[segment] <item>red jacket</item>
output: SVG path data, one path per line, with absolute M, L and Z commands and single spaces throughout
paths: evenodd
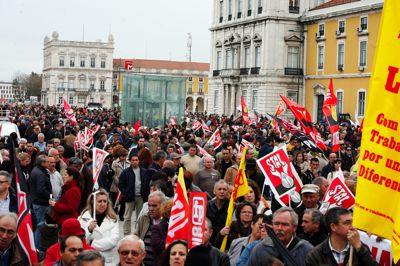
M 44 265 L 47 266 L 52 266 L 54 262 L 55 262 L 61 259 L 60 250 L 60 244 L 58 241 L 57 243 L 48 248 L 46 252 L 46 256 L 43 262 Z M 86 250 L 93 250 L 95 249 L 91 246 L 86 244 L 86 239 L 84 239 L 83 242 L 83 249 Z
M 78 218 L 78 211 L 80 203 L 81 197 L 81 191 L 78 185 L 78 180 L 72 180 L 63 185 L 61 194 L 61 198 L 58 200 L 54 206 L 54 211 L 52 217 L 57 224 L 61 225 L 66 219 L 73 218 Z

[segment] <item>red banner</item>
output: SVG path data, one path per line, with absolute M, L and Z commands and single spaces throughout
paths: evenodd
M 96 184 L 101 170 L 103 166 L 103 163 L 105 158 L 109 153 L 103 150 L 96 148 L 94 148 L 93 151 L 93 183 Z
M 241 96 L 242 115 L 242 119 L 245 124 L 250 125 L 251 125 L 251 119 L 248 114 L 248 109 L 245 101 L 243 96 Z
M 141 126 L 140 119 L 138 120 L 137 121 L 134 125 L 135 135 L 139 133 L 139 129 Z
M 192 130 L 196 131 L 200 129 L 202 126 L 203 125 L 199 122 L 200 121 L 194 120 L 192 124 Z
M 257 160 L 257 163 L 266 178 L 265 183 L 269 185 L 275 196 L 278 201 L 283 205 L 290 206 L 294 205 L 298 205 L 301 201 L 300 193 L 299 192 L 302 186 L 302 182 L 291 164 L 287 155 L 286 146 L 284 146 L 261 158 Z
M 132 70 L 133 68 L 133 60 L 125 60 L 124 64 L 125 62 L 124 68 L 127 70 Z
M 323 112 L 328 125 L 329 125 L 329 129 L 332 135 L 332 147 L 330 151 L 335 152 L 340 150 L 339 137 L 339 128 L 337 119 L 336 107 L 337 103 L 337 99 L 333 91 L 333 83 L 331 78 L 328 91 L 324 102 L 322 110 Z
M 220 131 L 218 127 L 217 129 L 210 138 L 207 142 L 209 144 L 213 145 L 215 149 L 219 148 L 219 147 L 222 143 L 222 138 L 221 140 Z
M 190 249 L 196 246 L 204 243 L 205 237 L 204 235 L 206 219 L 207 201 L 207 197 L 205 192 L 190 192 L 190 212 L 189 235 L 189 249 Z
M 197 145 L 197 147 L 199 150 L 200 154 L 204 155 L 202 156 L 207 156 L 212 157 L 206 150 L 201 147 L 202 146 Z
M 335 207 L 342 207 L 348 209 L 352 208 L 355 202 L 355 197 L 344 182 L 339 177 L 335 177 L 327 190 L 321 205 L 320 210 L 323 214 L 329 209 Z

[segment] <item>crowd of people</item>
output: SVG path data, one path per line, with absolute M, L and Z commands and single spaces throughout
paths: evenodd
M 277 133 L 266 116 L 253 125 L 243 126 L 240 118 L 202 114 L 188 114 L 185 122 L 175 125 L 168 124 L 152 128 L 142 126 L 136 131 L 131 123 L 120 123 L 120 110 L 88 110 L 84 108 L 74 108 L 78 124 L 65 119 L 62 110 L 53 107 L 37 105 L 31 106 L 4 106 L 10 111 L 10 120 L 18 126 L 20 137 L 17 141 L 17 156 L 23 175 L 29 186 L 29 195 L 32 199 L 31 209 L 35 242 L 41 265 L 210 265 L 214 266 L 247 265 L 347 265 L 352 252 L 352 265 L 377 265 L 366 245 L 361 242 L 359 232 L 352 225 L 352 211 L 336 206 L 323 215 L 319 210 L 323 197 L 337 171 L 342 171 L 344 180 L 352 192 L 356 195 L 357 160 L 362 136 L 356 127 L 345 123 L 340 125 L 340 151 L 333 153 L 329 151 L 331 136 L 325 124 L 316 125 L 329 150 L 324 153 L 312 152 L 296 138 L 282 128 Z M 187 239 L 179 239 L 166 246 L 166 239 L 179 167 L 184 168 L 184 181 L 188 192 L 203 191 L 208 197 L 204 243 L 189 250 Z M 28 265 L 21 254 L 20 244 L 16 236 L 18 203 L 9 148 L 2 139 L 0 146 L 0 265 Z M 286 146 L 290 160 L 304 184 L 300 192 L 302 203 L 294 207 L 280 206 L 270 188 L 264 186 L 265 177 L 257 165 L 256 160 L 273 151 L 276 146 Z M 245 171 L 250 192 L 235 203 L 235 212 L 231 226 L 225 226 L 230 196 L 242 155 L 241 139 L 254 144 L 245 155 Z M 94 134 L 93 146 L 108 152 L 99 176 L 97 185 L 93 183 L 93 151 L 73 148 L 77 134 L 86 127 L 94 129 L 98 124 L 100 129 Z M 222 144 L 217 149 L 207 140 L 218 127 L 221 133 Z M 210 132 L 200 129 L 195 131 L 190 127 L 194 119 L 205 121 Z M 219 251 L 224 236 L 228 238 L 226 252 Z M 209 153 L 206 157 L 200 153 L 199 146 Z

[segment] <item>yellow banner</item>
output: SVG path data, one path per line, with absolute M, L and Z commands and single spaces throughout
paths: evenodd
M 360 152 L 354 221 L 354 226 L 358 228 L 386 238 L 392 241 L 392 249 L 394 260 L 398 261 L 400 257 L 400 131 L 399 127 L 400 117 L 399 105 L 400 101 L 400 76 L 399 72 L 400 66 L 400 0 L 385 0 L 381 22 L 378 42 L 374 61 L 374 66 L 370 83 L 364 121 L 361 151 Z

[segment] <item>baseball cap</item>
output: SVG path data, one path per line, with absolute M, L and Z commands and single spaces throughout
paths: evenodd
M 181 155 L 180 155 L 176 153 L 171 153 L 170 157 L 172 157 L 170 158 L 174 160 L 175 159 L 181 158 Z
M 68 162 L 72 165 L 78 165 L 83 163 L 83 162 L 80 158 L 76 157 L 72 157 L 68 159 Z
M 320 190 L 318 186 L 314 184 L 307 184 L 303 186 L 301 190 L 301 194 L 308 193 L 319 193 L 319 189 Z

